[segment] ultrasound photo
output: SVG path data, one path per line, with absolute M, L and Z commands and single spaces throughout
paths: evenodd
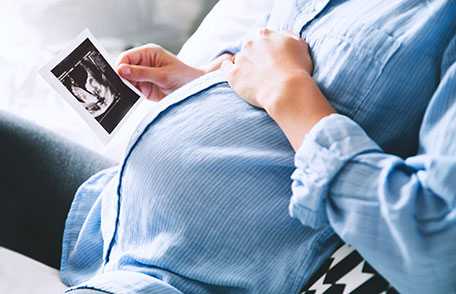
M 72 47 L 69 52 L 65 53 L 58 60 L 53 62 L 48 69 L 48 76 L 44 76 L 67 100 L 70 96 L 79 107 L 75 107 L 75 103 L 70 103 L 79 112 L 84 111 L 100 125 L 106 132 L 109 137 L 141 97 L 139 93 L 133 89 L 132 85 L 127 85 L 117 74 L 94 42 L 93 38 L 86 33 L 87 37 L 79 38 L 77 45 Z M 87 115 L 83 114 L 85 121 L 90 120 Z M 55 78 L 50 81 L 49 73 Z M 93 126 L 93 122 L 88 121 L 89 125 Z M 56 82 L 64 86 L 56 85 Z

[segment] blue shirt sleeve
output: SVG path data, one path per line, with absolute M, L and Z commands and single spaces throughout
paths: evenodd
M 420 131 L 420 149 L 418 155 L 407 159 L 384 153 L 378 145 L 366 135 L 359 125 L 347 117 L 335 114 L 321 120 L 306 137 L 295 158 L 296 170 L 293 175 L 293 195 L 289 207 L 291 215 L 306 224 L 316 227 L 331 225 L 337 234 L 346 242 L 352 245 L 396 288 L 402 293 L 456 293 L 456 210 L 456 37 L 447 49 L 442 62 L 441 81 L 432 98 L 425 115 Z

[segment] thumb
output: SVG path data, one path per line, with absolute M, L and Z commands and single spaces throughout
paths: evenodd
M 117 70 L 118 74 L 122 77 L 130 81 L 135 82 L 148 82 L 159 85 L 163 84 L 166 77 L 164 73 L 162 68 L 136 65 L 124 64 L 120 64 Z

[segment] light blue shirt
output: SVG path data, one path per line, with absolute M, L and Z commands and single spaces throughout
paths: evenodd
M 300 150 L 295 154 L 281 130 L 266 113 L 247 104 L 232 91 L 219 73 L 209 74 L 185 86 L 163 100 L 156 111 L 146 118 L 132 139 L 124 160 L 119 167 L 103 171 L 90 179 L 79 189 L 69 214 L 64 235 L 61 273 L 63 281 L 74 289 L 96 289 L 112 293 L 298 293 L 311 276 L 340 243 L 338 236 L 353 246 L 402 293 L 456 293 L 456 247 L 456 144 L 456 95 L 456 1 L 379 1 L 298 1 L 281 1 L 271 14 L 267 25 L 274 29 L 291 31 L 304 37 L 310 45 L 315 66 L 314 78 L 339 114 L 329 116 L 316 125 L 306 137 Z

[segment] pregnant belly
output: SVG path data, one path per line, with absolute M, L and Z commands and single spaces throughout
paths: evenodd
M 258 263 L 273 262 L 280 258 L 292 260 L 298 249 L 302 251 L 308 236 L 306 228 L 288 215 L 288 204 L 291 194 L 291 183 L 290 176 L 293 171 L 293 152 L 283 133 L 265 112 L 250 106 L 241 99 L 224 83 L 210 88 L 171 107 L 156 118 L 139 140 L 126 163 L 122 182 L 118 243 L 126 251 L 134 252 L 138 248 L 150 247 L 145 256 L 141 249 L 141 263 L 155 262 L 167 267 L 172 260 L 180 260 L 179 270 L 184 272 L 186 263 L 189 271 L 195 276 L 194 264 L 205 264 L 205 271 L 210 264 L 224 263 L 222 271 L 232 272 L 232 267 L 258 268 Z

